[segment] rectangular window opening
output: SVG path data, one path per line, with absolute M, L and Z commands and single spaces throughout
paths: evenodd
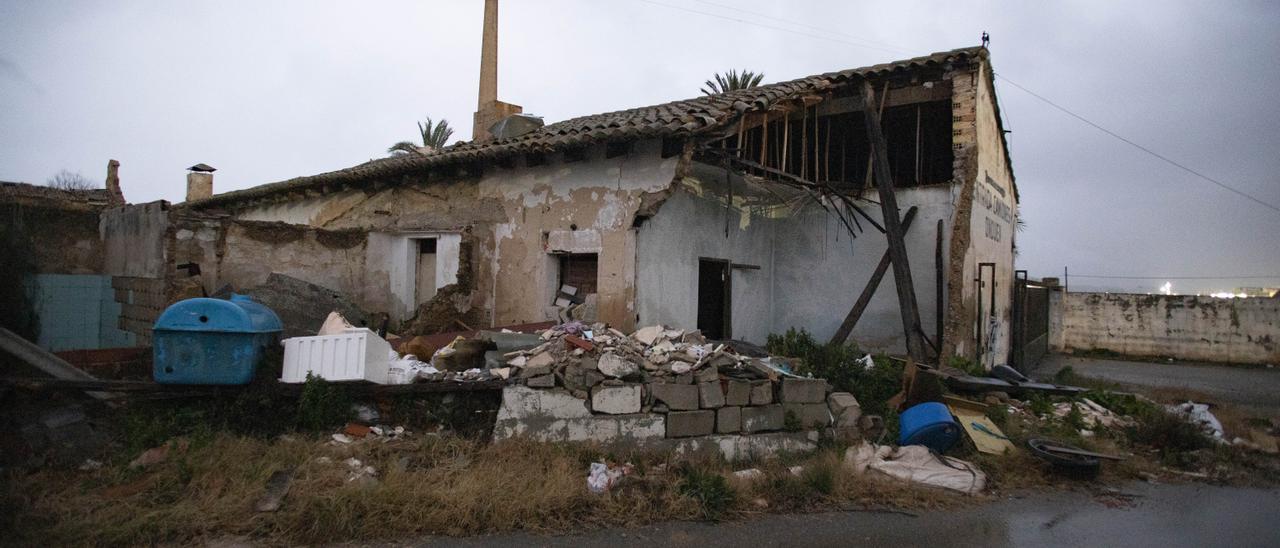
M 586 254 L 561 254 L 559 258 L 559 285 L 572 287 L 575 291 L 573 292 L 574 302 L 580 302 L 587 295 L 598 293 L 598 255 L 594 253 Z

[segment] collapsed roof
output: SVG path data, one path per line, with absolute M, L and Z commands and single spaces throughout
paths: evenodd
M 353 167 L 311 176 L 300 177 L 217 195 L 189 204 L 196 208 L 216 207 L 309 190 L 318 190 L 365 181 L 391 178 L 428 171 L 445 165 L 484 161 L 531 153 L 543 153 L 607 142 L 632 141 L 643 139 L 692 137 L 731 127 L 743 114 L 768 110 L 771 106 L 829 90 L 847 82 L 930 68 L 945 68 L 986 60 L 989 51 L 983 47 L 969 47 L 894 62 L 810 76 L 794 80 L 650 106 L 579 117 L 548 125 L 512 138 L 477 142 L 460 142 L 433 153 L 401 155 L 373 160 Z

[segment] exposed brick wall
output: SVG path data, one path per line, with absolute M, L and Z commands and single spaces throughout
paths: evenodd
M 112 277 L 112 287 L 115 293 L 115 301 L 121 304 L 120 329 L 133 333 L 137 336 L 137 345 L 150 347 L 152 330 L 155 320 L 168 304 L 165 279 L 126 277 Z

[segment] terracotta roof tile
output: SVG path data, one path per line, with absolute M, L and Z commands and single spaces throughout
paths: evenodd
M 317 175 L 297 178 L 218 195 L 190 204 L 195 207 L 211 207 L 329 184 L 347 184 L 370 179 L 402 176 L 447 164 L 476 161 L 530 152 L 543 152 L 571 146 L 641 137 L 674 137 L 697 134 L 721 127 L 742 112 L 766 109 L 776 103 L 823 91 L 842 82 L 882 73 L 984 58 L 987 54 L 984 48 L 974 46 L 901 61 L 805 77 L 800 79 L 650 106 L 579 117 L 547 125 L 523 135 L 498 141 L 456 143 L 434 153 L 422 155 L 404 155 L 374 160 L 349 168 Z

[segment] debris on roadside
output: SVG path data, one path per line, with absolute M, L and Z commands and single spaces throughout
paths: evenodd
M 921 445 L 895 447 L 865 442 L 847 449 L 844 458 L 845 464 L 853 469 L 858 475 L 873 471 L 898 480 L 955 491 L 970 495 L 979 493 L 986 487 L 987 475 L 975 465 L 966 461 L 938 454 Z
M 1033 455 L 1051 464 L 1054 470 L 1065 476 L 1077 479 L 1091 479 L 1097 476 L 1100 470 L 1100 457 L 1121 460 L 1117 457 L 1086 451 L 1058 441 L 1037 439 L 1030 439 L 1027 443 Z
M 264 494 L 255 504 L 255 511 L 260 512 L 274 512 L 280 508 L 285 497 L 289 491 L 293 475 L 293 469 L 287 470 L 279 470 L 273 473 L 267 481 Z
M 352 483 L 361 486 L 370 486 L 378 483 L 377 477 L 378 473 L 375 467 L 365 464 L 358 459 L 352 457 L 344 461 L 347 466 L 349 471 L 347 479 L 347 483 Z
M 950 409 L 944 404 L 936 402 L 924 402 L 911 407 L 902 412 L 899 418 L 900 422 L 899 444 L 904 446 L 915 445 L 922 445 L 935 452 L 941 453 L 946 451 L 959 440 L 961 430 L 954 420 Z
M 612 466 L 602 462 L 595 462 L 590 464 L 587 480 L 588 489 L 595 494 L 602 494 L 607 492 L 615 486 L 624 477 L 633 473 L 633 466 L 629 463 L 619 466 Z
M 1183 403 L 1167 406 L 1169 411 L 1200 427 L 1206 435 L 1219 442 L 1225 442 L 1223 428 L 1220 422 L 1209 409 L 1209 405 L 1188 401 Z

